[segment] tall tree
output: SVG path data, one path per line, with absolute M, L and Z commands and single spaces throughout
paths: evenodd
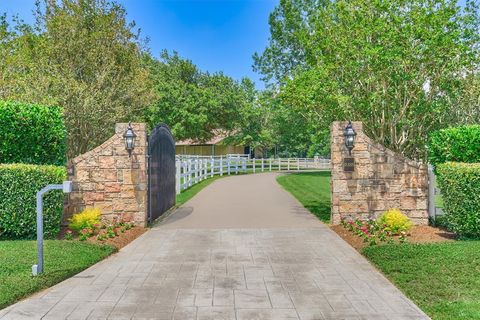
M 150 75 L 157 94 L 155 102 L 149 106 L 145 113 L 145 117 L 150 126 L 163 122 L 170 126 L 176 138 L 180 140 L 190 138 L 201 142 L 212 138 L 219 130 L 231 134 L 236 127 L 242 109 L 250 103 L 248 88 L 229 77 L 221 73 L 210 74 L 199 70 L 192 61 L 181 58 L 175 51 L 172 55 L 163 50 L 159 60 L 153 58 L 147 54 L 144 60 L 150 71 Z
M 454 0 L 338 0 L 322 5 L 313 2 L 308 17 L 303 17 L 303 21 L 308 21 L 309 33 L 307 37 L 300 32 L 295 38 L 303 52 L 307 53 L 301 68 L 291 68 L 276 57 L 267 55 L 270 46 L 264 53 L 264 64 L 285 72 L 275 66 L 279 63 L 291 72 L 286 81 L 280 83 L 280 94 L 284 103 L 301 116 L 327 128 L 332 120 L 363 120 L 367 132 L 371 137 L 396 151 L 415 158 L 425 158 L 425 141 L 429 132 L 435 129 L 457 123 L 462 115 L 472 113 L 472 105 L 461 98 L 468 87 L 474 96 L 470 100 L 476 101 L 472 79 L 476 79 L 480 64 L 479 55 L 479 6 L 475 1 L 468 1 L 463 9 Z M 283 0 L 279 7 L 301 7 L 295 0 Z M 289 47 L 284 45 L 283 50 L 289 52 Z
M 5 59 L 0 60 L 3 88 L 0 92 L 0 98 L 59 105 L 63 107 L 68 134 L 68 156 L 72 157 L 86 151 L 104 141 L 113 133 L 114 122 L 134 120 L 152 100 L 153 93 L 148 76 L 148 71 L 143 67 L 141 57 L 143 46 L 134 24 L 127 22 L 124 8 L 115 2 L 104 0 L 71 0 L 36 2 L 36 23 L 33 28 L 21 24 L 11 31 L 4 26 L 0 32 L 1 43 L 10 50 Z

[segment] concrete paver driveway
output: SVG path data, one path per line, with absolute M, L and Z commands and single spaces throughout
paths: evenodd
M 275 174 L 268 174 L 229 177 L 218 180 L 176 211 L 165 221 L 146 233 L 116 254 L 70 279 L 0 312 L 4 319 L 203 319 L 270 320 L 296 319 L 309 320 L 334 319 L 429 319 L 420 310 L 378 272 L 360 255 L 334 233 L 303 209 L 299 203 L 276 184 Z

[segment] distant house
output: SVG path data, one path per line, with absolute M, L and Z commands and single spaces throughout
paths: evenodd
M 249 153 L 250 148 L 249 147 L 226 144 L 225 145 L 224 140 L 229 136 L 224 133 L 217 132 L 213 138 L 207 141 L 201 142 L 196 141 L 192 139 L 188 139 L 176 142 L 176 155 L 196 155 L 215 156 L 231 154 L 245 154 Z

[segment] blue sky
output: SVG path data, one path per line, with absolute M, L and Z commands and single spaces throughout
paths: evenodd
M 183 57 L 191 60 L 203 70 L 212 72 L 221 71 L 237 79 L 247 76 L 254 80 L 258 88 L 263 88 L 263 84 L 259 79 L 259 75 L 252 71 L 252 53 L 261 52 L 267 44 L 269 33 L 268 18 L 269 14 L 277 4 L 279 0 L 117 0 L 126 7 L 128 18 L 135 21 L 142 31 L 142 35 L 150 39 L 149 45 L 153 54 L 157 56 L 162 49 L 175 50 Z M 8 15 L 17 14 L 28 23 L 33 21 L 32 11 L 35 0 L 0 0 L 0 13 L 6 11 Z M 466 0 L 459 0 L 460 4 L 464 5 Z
M 267 44 L 269 33 L 268 18 L 269 14 L 279 1 L 277 0 L 133 0 L 119 0 L 118 2 L 125 6 L 129 20 L 135 20 L 137 25 L 142 31 L 142 35 L 150 39 L 149 47 L 156 57 L 162 49 L 175 50 L 183 57 L 190 59 L 202 69 L 212 72 L 221 71 L 237 79 L 247 76 L 254 80 L 259 88 L 263 87 L 258 75 L 252 71 L 252 54 L 256 51 L 260 52 Z M 7 12 L 8 15 L 17 14 L 28 23 L 33 21 L 32 11 L 35 0 L 0 0 L 0 12 Z

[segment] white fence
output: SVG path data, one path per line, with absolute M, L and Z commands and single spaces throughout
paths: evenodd
M 271 158 L 253 159 L 246 155 L 210 156 L 180 155 L 176 157 L 176 190 L 177 194 L 184 190 L 201 181 L 216 175 L 227 175 L 245 173 L 252 173 L 270 171 L 288 171 L 315 170 L 330 170 L 330 159 L 318 158 Z

